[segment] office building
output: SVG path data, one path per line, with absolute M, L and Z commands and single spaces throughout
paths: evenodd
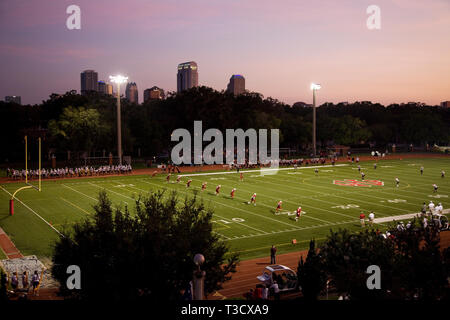
M 149 100 L 153 100 L 164 99 L 165 97 L 165 95 L 164 90 L 156 86 L 152 86 L 154 87 L 144 90 L 144 102 L 145 102 Z
M 103 81 L 98 81 L 98 91 L 99 93 L 106 94 L 106 83 Z
M 440 103 L 441 107 L 450 108 L 450 101 L 445 101 Z
M 192 61 L 189 62 L 178 64 L 177 83 L 177 92 L 179 92 L 198 86 L 198 67 L 196 62 Z
M 113 95 L 113 86 L 111 84 L 107 83 L 106 84 L 106 94 Z
M 98 92 L 98 73 L 93 70 L 85 70 L 80 74 L 81 84 L 81 94 L 84 95 L 88 93 L 93 91 Z
M 21 96 L 5 96 L 5 102 L 10 102 L 18 104 L 21 104 Z
M 237 95 L 241 94 L 245 92 L 245 78 L 241 75 L 232 75 L 232 76 L 227 87 L 227 91 L 235 95 Z
M 127 83 L 127 84 L 125 92 L 126 98 L 129 102 L 133 103 L 138 104 L 138 91 L 137 86 L 135 82 L 134 82 Z

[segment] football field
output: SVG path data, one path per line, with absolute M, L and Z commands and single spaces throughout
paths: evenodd
M 115 206 L 122 208 L 127 205 L 133 214 L 135 199 L 151 190 L 163 189 L 178 191 L 181 201 L 185 196 L 192 197 L 195 190 L 206 206 L 214 209 L 214 230 L 229 246 L 231 251 L 240 251 L 241 260 L 268 255 L 270 246 L 274 243 L 278 248 L 278 253 L 306 249 L 310 239 L 323 240 L 331 229 L 346 228 L 355 231 L 361 230 L 359 214 L 374 211 L 376 219 L 420 212 L 423 202 L 441 202 L 445 210 L 450 207 L 450 158 L 427 158 L 423 159 L 380 160 L 375 170 L 373 161 L 360 162 L 361 170 L 366 175 L 363 182 L 356 164 L 340 162 L 334 166 L 326 165 L 281 168 L 264 175 L 258 170 L 244 170 L 244 181 L 240 181 L 239 174 L 235 171 L 183 174 L 180 184 L 175 182 L 176 175 L 172 175 L 171 182 L 166 183 L 166 173 L 152 178 L 147 175 L 131 175 L 43 181 L 41 193 L 29 188 L 18 193 L 13 217 L 9 215 L 8 205 L 12 193 L 25 184 L 21 183 L 3 183 L 0 187 L 0 225 L 24 255 L 51 256 L 53 243 L 61 231 L 77 222 L 90 217 L 99 191 L 105 190 Z M 295 222 L 295 211 L 300 205 L 303 211 L 300 220 Z M 252 193 L 257 193 L 256 206 L 249 203 Z M 374 225 L 381 230 L 385 229 L 389 222 Z M 276 214 L 275 207 L 282 200 L 282 210 Z M 215 187 L 221 184 L 220 195 L 215 196 Z M 202 182 L 207 182 L 207 190 L 200 192 Z M 230 193 L 232 188 L 236 188 L 235 197 L 231 200 Z M 438 192 L 433 192 L 432 184 L 438 184 Z M 191 186 L 187 188 L 185 182 L 192 178 Z M 449 175 L 441 179 L 441 170 Z M 421 166 L 425 168 L 422 176 L 419 170 Z M 396 188 L 395 177 L 401 181 Z M 292 239 L 297 239 L 297 244 L 292 244 Z

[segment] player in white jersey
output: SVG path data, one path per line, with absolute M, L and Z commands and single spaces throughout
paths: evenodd
M 375 216 L 373 212 L 374 211 L 371 211 L 368 217 L 369 219 L 369 223 L 372 227 L 375 217 Z
M 431 215 L 434 214 L 435 207 L 435 203 L 434 205 L 433 201 L 430 201 L 429 205 L 428 206 Z
M 395 178 L 396 186 L 397 187 L 399 187 L 400 179 L 399 181 L 398 177 Z
M 433 187 L 434 191 L 432 192 L 436 193 L 438 189 L 438 186 L 435 184 L 433 184 Z

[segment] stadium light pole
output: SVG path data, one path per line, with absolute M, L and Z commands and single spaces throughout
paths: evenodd
M 117 76 L 110 76 L 110 81 L 117 84 L 117 145 L 119 161 L 119 164 L 122 165 L 122 147 L 121 126 L 121 116 L 120 95 L 120 85 L 127 82 L 128 78 L 120 75 L 115 75 Z
M 316 91 L 322 88 L 320 84 L 311 83 L 311 85 L 310 87 L 313 92 L 313 130 L 312 134 L 313 144 L 313 156 L 316 157 Z

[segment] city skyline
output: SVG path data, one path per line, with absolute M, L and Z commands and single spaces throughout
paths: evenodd
M 372 2 L 346 0 L 336 3 L 330 0 L 313 3 L 285 0 L 280 3 L 250 0 L 244 3 L 199 0 L 180 3 L 175 1 L 78 1 L 82 14 L 81 30 L 67 30 L 66 25 L 68 3 L 43 0 L 38 2 L 4 0 L 0 5 L 0 58 L 2 69 L 0 77 L 0 96 L 15 94 L 22 96 L 22 104 L 35 104 L 47 99 L 51 93 L 60 93 L 79 88 L 79 79 L 75 75 L 86 69 L 95 69 L 102 79 L 111 74 L 123 73 L 142 88 L 149 88 L 156 83 L 167 91 L 176 91 L 173 69 L 181 61 L 196 61 L 201 68 L 200 84 L 219 90 L 226 90 L 229 74 L 241 73 L 248 79 L 247 89 L 289 104 L 299 101 L 312 102 L 308 84 L 316 81 L 324 85 L 318 97 L 318 103 L 368 100 L 385 104 L 416 101 L 434 105 L 449 100 L 450 82 L 448 75 L 450 71 L 450 2 L 442 0 L 423 1 L 413 0 L 381 0 L 376 3 L 381 9 L 381 30 L 368 30 L 366 9 Z

